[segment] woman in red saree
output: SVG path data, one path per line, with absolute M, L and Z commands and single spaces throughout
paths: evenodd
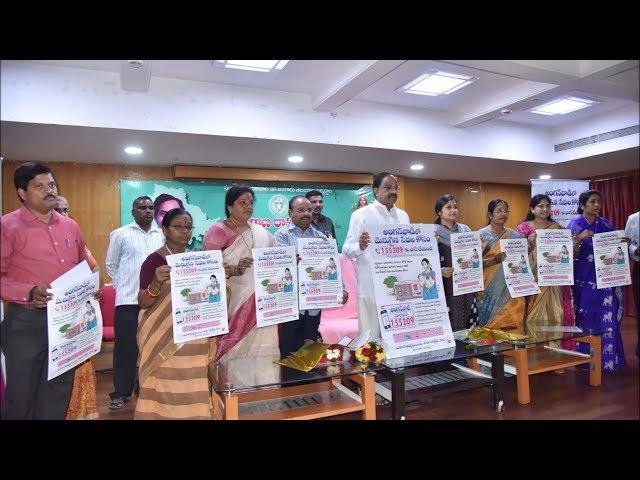
M 208 229 L 204 239 L 204 250 L 221 250 L 227 276 L 227 285 L 230 292 L 228 296 L 228 311 L 229 333 L 218 337 L 218 342 L 215 360 L 274 355 L 279 356 L 277 325 L 257 328 L 254 291 L 252 248 L 275 247 L 275 239 L 264 227 L 248 222 L 252 214 L 256 195 L 249 186 L 235 185 L 228 190 L 225 200 L 225 211 L 227 218 Z

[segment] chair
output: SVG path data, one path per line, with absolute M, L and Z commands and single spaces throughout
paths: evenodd
M 101 297 L 99 301 L 103 322 L 103 341 L 111 342 L 115 340 L 114 325 L 115 303 L 115 289 L 112 284 L 105 284 L 102 289 Z

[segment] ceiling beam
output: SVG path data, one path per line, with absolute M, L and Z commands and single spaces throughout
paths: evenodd
M 314 111 L 331 111 L 337 108 L 353 98 L 370 86 L 406 62 L 403 60 L 375 60 L 370 62 L 357 72 L 338 82 L 332 85 L 312 100 L 312 107 Z

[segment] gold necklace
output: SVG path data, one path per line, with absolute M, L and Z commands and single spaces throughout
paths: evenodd
M 229 217 L 229 218 L 235 227 L 238 234 L 242 239 L 247 249 L 251 251 L 252 247 L 250 247 L 247 243 L 244 236 L 244 232 L 240 232 L 239 230 L 239 226 L 235 220 L 231 217 Z M 253 247 L 254 244 L 254 240 L 252 231 L 250 225 L 248 230 L 249 230 L 251 237 L 251 243 Z

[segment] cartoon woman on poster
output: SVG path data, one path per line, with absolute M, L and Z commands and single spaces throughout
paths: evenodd
M 618 247 L 616 252 L 614 256 L 614 259 L 617 264 L 625 264 L 624 255 L 621 247 Z
M 329 258 L 329 264 L 326 268 L 327 275 L 327 279 L 337 281 L 337 267 L 333 258 Z
M 480 266 L 480 262 L 478 253 L 476 249 L 473 249 L 472 260 L 472 268 L 479 268 Z
M 89 330 L 93 328 L 97 327 L 97 318 L 95 309 L 89 300 L 85 304 L 86 310 L 83 316 L 83 323 L 86 323 L 86 330 Z
M 285 272 L 283 280 L 283 292 L 293 292 L 293 277 L 291 273 L 289 268 L 285 268 Z
M 206 291 L 208 295 L 208 303 L 213 303 L 221 301 L 220 288 L 219 282 L 217 281 L 217 277 L 214 275 L 210 275 L 210 284 L 206 287 Z
M 527 267 L 526 259 L 525 259 L 524 255 L 521 255 L 520 266 L 520 273 L 525 273 L 523 274 L 529 273 L 529 271 Z
M 422 292 L 423 300 L 430 300 L 437 299 L 438 295 L 437 286 L 435 280 L 435 273 L 432 269 L 429 261 L 427 258 L 423 258 L 421 263 L 424 270 L 418 275 L 418 284 L 422 287 Z
M 570 259 L 569 252 L 566 245 L 563 245 L 561 249 L 560 256 L 560 263 L 568 264 Z

